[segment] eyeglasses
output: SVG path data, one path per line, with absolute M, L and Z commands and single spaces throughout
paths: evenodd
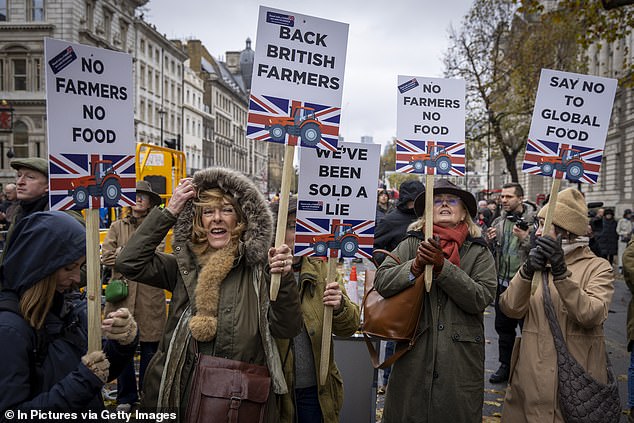
M 460 199 L 457 197 L 434 197 L 433 204 L 435 207 L 439 207 L 444 203 L 448 204 L 450 206 L 456 206 L 460 204 Z
M 151 197 L 147 194 L 141 193 L 137 193 L 136 196 L 137 199 L 141 201 L 149 200 L 150 198 Z

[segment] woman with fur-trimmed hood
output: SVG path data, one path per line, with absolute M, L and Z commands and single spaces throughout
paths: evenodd
M 175 188 L 170 202 L 164 210 L 154 209 L 146 218 L 116 259 L 115 269 L 128 278 L 172 291 L 172 298 L 164 334 L 156 353 L 146 372 L 141 407 L 153 408 L 178 407 L 181 420 L 185 414 L 195 366 L 195 348 L 202 354 L 267 366 L 272 382 L 267 409 L 268 422 L 278 419 L 273 394 L 283 394 L 287 392 L 278 351 L 273 337 L 291 338 L 298 334 L 302 324 L 298 293 L 291 270 L 292 256 L 289 246 L 270 248 L 273 224 L 268 204 L 252 182 L 241 173 L 223 168 L 209 168 L 196 173 L 193 178 L 186 178 Z M 269 287 L 270 273 L 283 273 L 277 301 L 269 303 Z M 156 248 L 173 225 L 173 255 L 156 252 Z

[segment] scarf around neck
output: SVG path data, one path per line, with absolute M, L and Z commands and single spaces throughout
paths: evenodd
M 468 227 L 466 223 L 462 222 L 454 228 L 448 228 L 439 226 L 434 224 L 433 227 L 433 233 L 440 238 L 439 242 L 445 257 L 454 265 L 459 266 L 460 262 L 459 249 L 466 239 L 469 233 Z

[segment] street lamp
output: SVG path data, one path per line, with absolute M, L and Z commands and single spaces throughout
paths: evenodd
M 162 108 L 158 110 L 158 112 L 160 120 L 160 146 L 163 147 L 164 141 L 164 129 L 163 123 L 166 112 L 163 108 Z

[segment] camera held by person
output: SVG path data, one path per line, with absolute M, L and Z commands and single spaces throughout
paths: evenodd
M 524 231 L 528 230 L 529 228 L 529 224 L 524 218 L 523 220 L 522 216 L 511 214 L 507 216 L 508 220 L 514 223 L 520 229 Z

